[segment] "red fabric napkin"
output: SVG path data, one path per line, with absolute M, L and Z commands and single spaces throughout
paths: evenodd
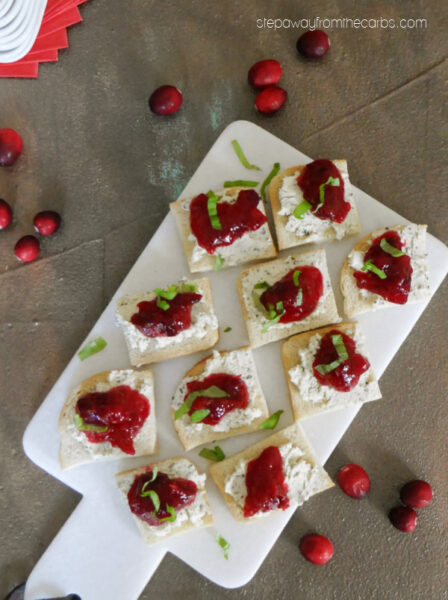
M 68 48 L 67 28 L 83 20 L 78 7 L 88 0 L 48 0 L 41 26 L 34 44 L 25 57 L 13 63 L 0 63 L 0 77 L 31 78 L 37 78 L 40 62 L 56 62 L 58 58 L 58 50 Z

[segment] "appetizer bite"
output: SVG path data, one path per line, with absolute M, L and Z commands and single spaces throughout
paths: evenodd
M 279 173 L 270 183 L 268 191 L 273 214 L 278 244 L 280 250 L 313 242 L 340 239 L 360 232 L 360 225 L 351 185 L 348 175 L 346 160 L 336 160 L 318 159 L 308 164 L 289 168 Z
M 95 375 L 82 382 L 72 393 L 64 404 L 59 421 L 59 428 L 61 436 L 59 456 L 61 467 L 65 469 L 88 462 L 104 459 L 116 459 L 128 456 L 140 456 L 153 454 L 157 451 L 155 406 L 153 375 L 150 370 L 135 371 L 130 369 L 122 369 L 103 372 Z
M 277 253 L 270 232 L 262 199 L 254 189 L 231 187 L 218 192 L 210 191 L 189 199 L 181 199 L 169 205 L 175 217 L 181 238 L 184 251 L 191 272 L 198 272 L 229 267 L 265 258 L 275 257 Z
M 289 389 L 290 398 L 294 419 L 299 420 L 324 411 L 338 409 L 379 399 L 381 395 L 376 378 L 366 354 L 364 337 L 358 323 L 343 323 L 338 325 L 319 329 L 294 336 L 285 342 L 282 347 L 282 358 Z
M 383 228 L 368 235 L 356 244 L 343 265 L 341 276 L 341 290 L 344 297 L 344 312 L 350 317 L 365 312 L 391 306 L 415 302 L 429 298 L 430 292 L 427 264 L 426 237 L 426 225 L 409 224 Z
M 238 288 L 251 347 L 256 347 L 305 331 L 321 326 L 340 321 L 328 271 L 325 252 L 322 248 L 300 254 L 293 255 L 249 268 L 242 272 L 238 280 Z
M 172 414 L 176 431 L 183 446 L 187 450 L 214 440 L 222 439 L 256 430 L 261 423 L 268 417 L 268 408 L 260 385 L 251 351 L 247 348 L 241 348 L 236 350 L 217 352 L 199 362 L 187 373 L 175 392 L 172 402 Z
M 213 525 L 213 518 L 205 487 L 206 474 L 199 474 L 195 465 L 188 459 L 179 457 L 166 460 L 120 473 L 115 476 L 124 501 L 130 510 L 141 534 L 147 544 L 152 545 L 160 541 L 185 532 L 192 529 Z
M 235 519 L 244 522 L 252 522 L 275 511 L 285 510 L 291 506 L 299 506 L 312 496 L 334 485 L 323 468 L 318 464 L 298 422 L 233 456 L 211 466 L 210 472 Z
M 178 284 L 173 284 L 167 289 L 158 288 L 150 292 L 119 298 L 117 305 L 117 322 L 123 331 L 128 348 L 131 364 L 138 366 L 193 353 L 210 348 L 215 345 L 219 338 L 218 322 L 214 310 L 209 280 L 204 278 L 196 281 L 182 281 Z

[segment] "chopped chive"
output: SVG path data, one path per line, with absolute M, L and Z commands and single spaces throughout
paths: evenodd
M 207 205 L 208 212 L 211 224 L 213 229 L 220 230 L 223 228 L 219 219 L 218 212 L 217 203 L 219 199 L 217 195 L 213 191 L 209 191 L 207 194 L 208 198 Z
M 198 292 L 198 286 L 195 284 L 182 283 L 181 288 L 181 292 L 185 293 L 192 292 Z
M 259 183 L 258 181 L 244 180 L 235 180 L 233 181 L 225 181 L 223 185 L 224 188 L 239 187 L 248 187 L 252 188 L 257 186 Z
M 216 540 L 220 546 L 223 550 L 225 559 L 229 559 L 229 555 L 228 552 L 230 548 L 230 543 L 228 542 L 218 533 L 216 536 Z
M 214 446 L 216 447 L 213 449 L 204 448 L 200 451 L 199 455 L 204 458 L 215 462 L 219 462 L 225 459 L 225 454 L 222 449 L 218 446 Z
M 230 332 L 232 328 L 229 326 L 230 327 L 226 327 L 224 330 L 224 332 Z
M 152 476 L 149 482 L 153 482 L 157 477 L 158 473 L 158 468 L 157 466 L 153 469 L 152 474 Z
M 223 266 L 225 261 L 223 257 L 219 254 L 216 257 L 214 268 L 214 271 L 219 271 Z
M 284 311 L 284 306 L 282 301 L 278 301 L 280 302 L 277 302 L 276 307 L 277 314 L 279 313 L 283 313 Z
M 340 187 L 340 179 L 338 178 L 334 178 L 330 176 L 327 181 L 319 186 L 319 203 L 315 209 L 311 212 L 315 213 L 319 210 L 321 206 L 323 206 L 325 199 L 325 186 L 329 186 Z
M 75 422 L 75 426 L 79 431 L 83 431 L 97 433 L 102 433 L 108 431 L 108 426 L 103 426 L 86 423 L 82 418 L 79 413 L 75 413 L 75 417 L 74 418 Z
M 299 287 L 299 279 L 301 272 L 300 270 L 295 270 L 293 274 L 293 282 L 296 287 Z
M 294 209 L 293 216 L 299 219 L 303 219 L 303 215 L 310 210 L 311 206 L 312 206 L 308 201 L 304 200 Z
M 277 425 L 279 421 L 280 417 L 284 412 L 283 410 L 278 410 L 269 417 L 258 426 L 258 429 L 274 429 Z
M 191 421 L 195 423 L 201 422 L 202 421 L 209 415 L 211 411 L 208 409 L 201 409 L 193 412 L 191 416 Z
M 169 309 L 170 308 L 170 304 L 165 300 L 161 299 L 158 295 L 157 298 L 156 303 L 158 307 L 165 311 Z
M 270 286 L 266 281 L 263 281 L 259 282 L 254 285 L 254 289 L 269 289 L 270 287 Z
M 265 190 L 273 178 L 277 175 L 280 170 L 280 163 L 276 163 L 275 162 L 271 171 L 264 181 L 261 187 L 260 192 L 261 196 L 265 198 Z
M 276 324 L 280 321 L 282 314 L 279 314 L 272 318 L 271 318 L 265 322 L 262 328 L 262 333 L 266 333 L 268 329 L 272 326 Z
M 107 345 L 107 343 L 102 337 L 98 337 L 97 339 L 92 341 L 85 346 L 78 352 L 78 356 L 80 360 L 84 360 L 92 355 L 97 353 L 104 349 Z
M 314 367 L 321 375 L 325 375 L 339 367 L 341 365 L 341 361 L 339 359 L 328 364 L 324 364 L 318 365 Z
M 250 164 L 245 155 L 240 145 L 237 140 L 233 140 L 232 143 L 233 148 L 238 158 L 245 168 L 253 170 L 257 170 L 261 171 L 261 168 L 255 165 Z
M 176 512 L 174 508 L 168 504 L 166 504 L 166 509 L 170 516 L 168 517 L 162 518 L 158 520 L 161 522 L 172 522 L 176 521 L 177 516 Z
M 260 297 L 256 292 L 252 292 L 252 299 L 256 308 L 265 316 L 268 317 L 269 313 L 266 310 L 260 299 Z
M 296 306 L 301 306 L 303 302 L 303 292 L 302 288 L 299 288 L 296 298 Z
M 397 248 L 393 246 L 384 238 L 382 238 L 380 242 L 380 246 L 383 251 L 387 253 L 396 258 L 401 256 L 406 255 L 406 253 Z
M 337 352 L 339 360 L 342 362 L 348 359 L 348 353 L 346 348 L 341 334 L 335 334 L 331 336 L 331 341 Z
M 169 286 L 168 290 L 164 290 L 160 288 L 153 289 L 154 293 L 159 297 L 169 300 L 173 300 L 178 293 L 178 286 L 175 284 Z
M 208 388 L 203 389 L 194 391 L 189 394 L 188 395 L 183 403 L 175 413 L 174 421 L 180 418 L 185 414 L 189 412 L 193 403 L 198 397 L 215 398 L 229 397 L 229 394 L 225 390 L 213 385 Z
M 364 264 L 361 270 L 363 271 L 367 271 L 368 270 L 372 272 L 377 275 L 380 279 L 386 279 L 387 277 L 386 273 L 373 264 L 371 260 L 367 260 Z

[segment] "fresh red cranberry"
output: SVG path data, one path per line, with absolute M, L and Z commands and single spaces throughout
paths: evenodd
M 392 509 L 389 513 L 389 518 L 392 524 L 398 529 L 403 532 L 411 532 L 415 530 L 417 524 L 418 516 L 415 510 L 411 509 L 413 508 L 399 506 Z
M 255 100 L 255 106 L 258 111 L 264 114 L 271 114 L 276 112 L 285 104 L 287 97 L 287 92 L 279 86 L 272 85 L 263 89 L 257 96 Z
M 170 115 L 178 111 L 181 107 L 183 98 L 180 90 L 173 86 L 166 85 L 160 87 L 153 92 L 149 100 L 150 109 L 157 115 Z
M 12 210 L 9 204 L 4 200 L 0 198 L 0 230 L 6 229 L 10 225 L 12 218 Z
M 316 534 L 308 534 L 301 539 L 299 547 L 302 554 L 306 559 L 314 564 L 319 565 L 325 564 L 332 558 L 334 551 L 333 545 L 329 539 L 323 536 Z
M 61 217 L 57 212 L 53 211 L 42 211 L 35 216 L 34 221 L 33 220 L 35 229 L 40 235 L 45 236 L 50 236 L 54 234 L 58 229 L 60 225 L 61 221 Z
M 330 41 L 328 36 L 323 30 L 313 30 L 305 33 L 297 40 L 297 49 L 300 54 L 307 58 L 320 58 L 326 54 L 330 47 Z
M 30 262 L 36 259 L 37 255 L 39 254 L 40 246 L 39 242 L 37 238 L 31 235 L 28 235 L 23 237 L 16 243 L 14 251 L 16 256 L 20 261 L 25 262 Z
M 248 73 L 248 82 L 255 88 L 261 88 L 278 83 L 282 75 L 282 68 L 279 62 L 273 59 L 266 59 L 268 60 L 263 60 L 256 63 L 251 67 Z
M 420 508 L 428 506 L 432 502 L 433 496 L 432 488 L 429 483 L 422 480 L 415 480 L 409 482 L 403 486 L 400 493 L 400 497 L 402 501 L 406 506 L 414 508 Z
M 9 128 L 0 129 L 0 166 L 12 166 L 20 156 L 23 148 L 22 137 L 14 130 Z
M 370 489 L 370 480 L 368 475 L 364 469 L 360 466 L 355 464 L 348 464 L 340 469 L 337 476 L 338 483 L 344 493 L 353 498 L 358 499 L 364 498 L 368 493 Z

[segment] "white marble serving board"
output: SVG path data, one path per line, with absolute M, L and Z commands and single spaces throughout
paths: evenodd
M 171 552 L 218 585 L 230 588 L 242 586 L 252 578 L 292 515 L 292 508 L 249 525 L 238 523 L 231 516 L 213 481 L 209 478 L 207 488 L 215 519 L 215 526 L 186 534 L 148 548 L 141 538 L 129 511 L 122 501 L 114 480 L 114 473 L 150 462 L 143 458 L 89 464 L 62 473 L 58 461 L 59 436 L 57 426 L 60 410 L 69 392 L 84 379 L 102 370 L 129 367 L 129 362 L 123 336 L 113 321 L 117 297 L 168 285 L 189 273 L 174 220 L 169 213 L 88 335 L 85 343 L 102 335 L 108 342 L 106 349 L 82 362 L 74 356 L 42 404 L 26 430 L 23 441 L 26 454 L 40 467 L 83 495 L 82 500 L 38 563 L 27 581 L 25 600 L 34 600 L 77 592 L 84 600 L 136 600 L 166 553 Z M 264 180 L 275 162 L 280 162 L 282 169 L 307 162 L 311 159 L 261 128 L 247 121 L 237 121 L 228 126 L 218 138 L 180 196 L 187 197 L 212 189 L 220 189 L 225 180 L 248 179 Z M 361 316 L 359 320 L 365 333 L 373 367 L 379 378 L 429 302 L 422 303 L 393 307 Z M 207 471 L 208 461 L 197 456 L 200 447 L 185 454 L 176 436 L 170 416 L 170 399 L 177 384 L 187 370 L 208 353 L 204 352 L 154 365 L 159 443 L 160 452 L 153 460 L 184 454 L 195 461 L 201 471 Z M 248 343 L 235 283 L 241 269 L 237 267 L 209 274 L 221 332 L 220 349 L 231 349 Z M 380 227 L 407 223 L 406 219 L 359 190 L 354 189 L 362 226 L 360 236 L 324 245 L 331 248 L 328 257 L 330 273 L 340 311 L 342 306 L 339 290 L 339 273 L 346 255 L 361 236 Z M 271 411 L 283 408 L 285 412 L 278 427 L 282 428 L 293 423 L 280 356 L 280 341 L 255 350 L 254 355 L 262 385 Z M 325 462 L 357 413 L 356 407 L 313 417 L 302 423 L 320 461 Z M 431 292 L 435 292 L 448 270 L 448 248 L 429 234 L 428 243 Z M 258 432 L 222 441 L 221 446 L 229 456 L 266 436 L 271 432 Z M 263 172 L 247 171 L 239 162 L 231 146 L 232 139 L 238 139 L 251 163 L 262 166 Z M 221 549 L 214 539 L 218 531 L 231 543 L 229 560 L 225 560 Z M 386 409 L 380 400 L 375 407 L 378 412 Z M 222 333 L 227 326 L 233 327 L 229 333 Z

